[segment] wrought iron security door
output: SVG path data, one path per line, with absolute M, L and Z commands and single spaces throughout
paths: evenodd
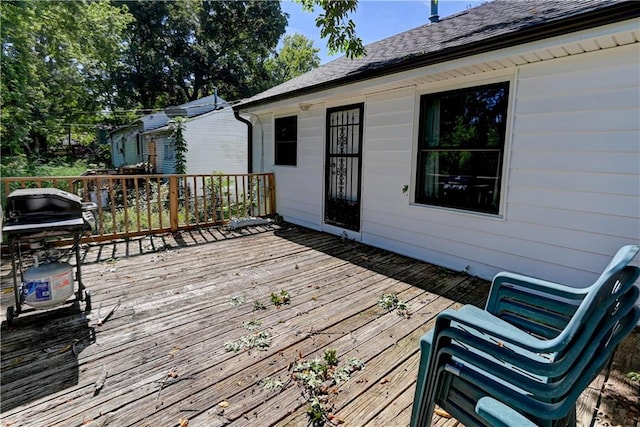
M 356 104 L 327 110 L 326 140 L 327 142 L 325 178 L 325 222 L 334 225 L 350 230 L 359 231 L 360 227 L 360 207 L 361 189 L 360 185 L 362 160 L 362 132 L 363 104 Z

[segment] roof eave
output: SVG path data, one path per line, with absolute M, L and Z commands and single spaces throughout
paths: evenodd
M 336 79 L 258 100 L 234 105 L 234 110 L 250 108 L 281 100 L 309 94 L 332 88 L 373 78 L 384 76 L 461 58 L 549 38 L 635 18 L 640 17 L 640 2 L 630 1 L 613 4 L 608 7 L 594 10 L 583 14 L 574 15 L 560 20 L 556 20 L 532 27 L 463 45 L 409 58 L 390 65 L 361 72 L 357 74 Z

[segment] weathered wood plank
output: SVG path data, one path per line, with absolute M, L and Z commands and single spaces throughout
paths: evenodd
M 167 368 L 168 370 L 168 367 Z
M 341 336 L 345 334 L 325 333 L 316 337 L 315 332 L 316 328 L 320 331 L 326 330 L 326 325 L 330 325 L 343 317 L 348 319 L 357 313 L 361 312 L 362 308 L 369 306 L 372 310 L 375 306 L 377 300 L 369 294 L 377 287 L 382 293 L 393 283 L 388 279 L 379 280 L 377 285 L 371 284 L 367 286 L 363 286 L 356 292 L 352 292 L 347 299 L 340 300 L 338 304 L 324 304 L 317 309 L 318 313 L 307 312 L 302 316 L 297 316 L 289 322 L 279 323 L 273 330 L 282 329 L 292 331 L 298 337 L 286 347 L 278 344 L 278 348 L 286 348 L 291 356 L 295 358 L 295 352 L 291 349 L 295 344 L 297 351 L 302 351 L 297 344 L 307 339 L 311 335 L 312 349 L 317 347 L 318 341 L 336 339 L 331 336 Z M 248 366 L 242 373 L 244 379 L 253 377 L 253 383 L 262 380 L 265 369 L 269 372 L 274 370 L 276 365 L 283 369 L 291 362 L 283 359 L 284 350 L 273 355 L 277 358 L 274 361 L 263 359 Z M 231 388 L 226 391 L 222 387 L 222 397 L 225 393 L 236 394 L 240 391 L 235 378 L 230 381 L 225 380 L 221 383 L 216 384 L 216 388 L 224 383 L 229 383 Z M 230 407 L 225 412 L 225 417 L 234 418 L 234 408 Z M 364 324 L 371 320 L 370 316 L 360 316 L 359 321 Z M 205 405 L 211 405 L 211 400 L 206 398 L 201 402 Z M 249 359 L 253 356 L 240 354 L 238 358 Z M 354 326 L 343 326 L 347 331 Z M 324 323 L 317 323 L 318 319 L 323 319 Z M 157 422 L 164 421 L 160 419 L 151 418 Z M 242 362 L 237 360 L 235 366 Z M 230 396 L 228 401 L 234 401 Z
M 434 293 L 425 298 L 426 304 L 418 308 L 412 316 L 404 321 L 375 336 L 372 348 L 359 349 L 358 354 L 367 354 L 367 350 L 376 354 L 367 363 L 373 373 L 363 372 L 369 381 L 363 382 L 347 382 L 336 399 L 336 414 L 349 423 L 366 423 L 379 411 L 388 406 L 404 388 L 410 387 L 410 383 L 402 385 L 395 383 L 391 385 L 389 377 L 398 364 L 418 351 L 418 341 L 421 335 L 431 328 L 437 313 L 456 304 L 455 300 L 440 297 L 438 293 Z M 459 299 L 464 299 L 470 303 L 480 304 L 486 297 L 486 293 L 476 280 L 468 280 L 459 277 L 450 279 L 447 285 L 438 288 L 436 292 L 445 293 L 452 293 L 457 294 Z M 306 415 L 301 407 L 288 422 L 292 425 L 298 425 Z M 387 393 L 381 394 L 379 389 L 378 384 L 384 385 L 385 390 L 392 386 L 395 393 L 391 394 Z M 412 374 L 411 381 L 415 381 L 416 369 Z

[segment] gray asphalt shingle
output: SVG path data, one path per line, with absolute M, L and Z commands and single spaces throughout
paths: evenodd
M 496 0 L 442 19 L 438 22 L 427 24 L 373 43 L 366 46 L 367 55 L 361 58 L 349 59 L 343 56 L 313 70 L 243 101 L 237 106 L 261 104 L 273 99 L 278 99 L 296 95 L 303 91 L 319 90 L 345 82 L 359 80 L 396 71 L 405 64 L 407 68 L 422 66 L 431 57 L 435 60 L 445 54 L 454 54 L 459 51 L 467 55 L 473 52 L 475 46 L 479 52 L 483 50 L 483 44 L 489 44 L 499 40 L 503 41 L 512 35 L 516 37 L 520 32 L 546 28 L 556 25 L 561 25 L 569 19 L 588 14 L 593 14 L 622 3 L 633 4 L 640 9 L 640 2 L 617 0 Z M 425 13 L 425 22 L 429 17 Z

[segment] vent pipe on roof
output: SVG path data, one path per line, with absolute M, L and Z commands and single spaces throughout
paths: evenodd
M 431 0 L 430 4 L 431 6 L 431 14 L 429 18 L 430 22 L 434 23 L 439 21 L 438 8 L 438 0 Z

